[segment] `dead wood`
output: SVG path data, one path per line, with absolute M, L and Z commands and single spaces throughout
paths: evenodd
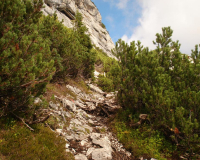
M 47 121 L 50 116 L 50 114 L 47 115 L 47 116 L 42 119 L 38 119 L 34 121 L 28 122 L 27 122 L 29 125 L 34 124 L 42 123 L 46 121 L 46 119 Z
M 134 128 L 137 127 L 138 127 L 146 121 L 150 121 L 147 119 L 148 115 L 146 114 L 140 114 L 139 117 L 139 121 L 133 124 L 134 123 L 130 123 L 129 126 Z
M 29 130 L 34 131 L 34 129 L 29 126 L 24 120 L 24 119 L 18 116 L 12 112 L 13 115 L 24 123 L 22 124 L 26 124 L 25 125 Z

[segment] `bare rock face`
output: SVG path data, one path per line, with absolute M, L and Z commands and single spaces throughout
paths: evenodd
M 78 11 L 82 14 L 83 18 L 83 22 L 88 29 L 88 32 L 90 36 L 92 43 L 94 44 L 105 52 L 109 56 L 114 58 L 114 57 L 111 52 L 111 50 L 115 47 L 113 42 L 108 32 L 103 26 L 101 21 L 102 19 L 101 15 L 94 3 L 90 0 L 44 0 L 45 4 L 45 8 L 41 9 L 45 15 L 52 15 L 55 11 L 57 15 L 59 20 L 64 20 L 63 24 L 69 28 L 72 28 L 73 26 L 72 20 L 74 20 L 76 11 Z

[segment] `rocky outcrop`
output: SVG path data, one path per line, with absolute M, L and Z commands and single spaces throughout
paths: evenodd
M 91 90 L 87 93 L 74 86 L 66 85 L 66 88 L 75 94 L 77 98 L 73 98 L 69 95 L 62 96 L 58 97 L 59 96 L 54 95 L 54 100 L 49 102 L 49 112 L 51 112 L 51 117 L 45 124 L 54 132 L 63 137 L 66 141 L 66 151 L 74 154 L 76 160 L 86 160 L 90 159 L 95 160 L 110 160 L 114 159 L 116 160 L 127 159 L 125 160 L 131 159 L 131 153 L 130 153 L 124 149 L 123 145 L 118 142 L 117 138 L 111 133 L 106 125 L 107 121 L 120 107 L 116 104 L 115 99 L 115 93 L 106 94 L 96 86 L 92 84 L 88 84 L 88 86 Z M 36 100 L 39 104 L 41 102 Z
M 104 26 L 101 21 L 102 19 L 100 13 L 94 3 L 90 0 L 44 0 L 45 4 L 45 8 L 41 9 L 45 15 L 51 15 L 55 12 L 56 12 L 59 20 L 64 20 L 63 24 L 71 29 L 73 26 L 72 20 L 74 20 L 76 11 L 78 11 L 82 14 L 83 18 L 83 22 L 86 26 L 88 29 L 88 33 L 90 36 L 92 43 L 94 44 L 105 52 L 108 56 L 113 57 L 114 57 L 111 52 L 111 50 L 115 47 L 113 42 L 108 32 Z

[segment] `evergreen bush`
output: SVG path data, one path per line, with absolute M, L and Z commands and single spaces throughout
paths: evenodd
M 194 153 L 199 154 L 200 130 L 199 124 L 200 118 L 199 119 L 200 109 L 200 94 L 199 89 L 200 81 L 199 77 L 200 69 L 198 46 L 197 45 L 191 56 L 192 61 L 185 55 L 180 52 L 180 43 L 172 41 L 171 37 L 173 32 L 169 26 L 162 29 L 162 34 L 156 34 L 156 41 L 153 43 L 157 45 L 157 49 L 153 51 L 149 51 L 149 49 L 142 46 L 140 42 L 135 43 L 133 40 L 129 45 L 120 39 L 117 43 L 114 52 L 119 59 L 121 83 L 118 95 L 118 100 L 124 108 L 132 108 L 132 115 L 147 114 L 154 129 L 162 131 L 173 143 L 177 144 L 179 150 L 185 152 L 189 152 L 189 159 Z
M 38 30 L 38 21 L 42 14 L 40 10 L 43 4 L 42 0 L 36 0 L 32 1 L 26 0 L 2 0 L 0 3 L 0 70 L 0 117 L 16 110 L 22 111 L 26 109 L 27 105 L 33 97 L 38 96 L 44 91 L 45 87 L 48 82 L 52 77 L 55 71 L 54 66 L 54 60 L 51 60 L 51 54 L 49 46 L 49 42 L 39 35 Z

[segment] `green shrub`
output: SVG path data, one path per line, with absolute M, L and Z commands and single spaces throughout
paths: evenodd
M 54 60 L 51 59 L 51 54 L 48 40 L 44 39 L 39 35 L 38 30 L 38 24 L 39 18 L 43 15 L 40 11 L 43 4 L 42 0 L 37 1 L 25 0 L 2 0 L 0 3 L 0 22 L 0 88 L 0 117 L 16 110 L 24 111 L 24 110 L 28 111 L 28 104 L 31 103 L 33 97 L 41 95 L 44 91 L 46 85 L 51 79 L 55 71 L 54 64 Z
M 114 129 L 120 142 L 125 146 L 125 148 L 132 152 L 133 156 L 137 157 L 138 158 L 142 156 L 151 158 L 153 157 L 160 160 L 165 160 L 166 158 L 170 158 L 176 151 L 176 146 L 171 144 L 170 142 L 166 140 L 162 133 L 159 131 L 154 131 L 149 125 L 145 124 L 136 129 L 131 128 L 127 126 L 127 122 L 131 119 L 130 114 L 131 114 L 130 110 L 126 110 L 119 112 L 115 121 L 114 125 Z M 133 120 L 137 121 L 136 119 Z
M 69 29 L 65 27 L 62 23 L 63 22 L 59 22 L 56 14 L 53 15 L 55 16 L 43 16 L 43 17 L 40 21 L 40 28 L 39 32 L 45 39 L 49 40 L 50 44 L 51 51 L 53 54 L 53 58 L 55 62 L 56 72 L 54 76 L 54 80 L 62 79 L 60 80 L 62 80 L 67 76 L 75 77 L 80 76 L 84 76 L 85 78 L 89 78 L 93 76 L 92 74 L 94 70 L 95 55 L 96 54 L 90 50 L 93 48 L 89 35 L 86 34 L 87 30 L 87 28 L 83 25 L 82 20 L 82 16 L 80 13 L 76 13 L 75 27 L 73 29 Z
M 99 85 L 103 91 L 105 91 L 109 92 L 114 91 L 114 88 L 113 81 L 110 79 L 101 75 L 98 77 L 97 85 L 98 83 L 98 87 Z
M 131 108 L 132 112 L 132 115 L 148 114 L 153 128 L 162 132 L 167 138 L 171 139 L 171 143 L 176 143 L 178 147 L 178 150 L 184 153 L 189 152 L 188 158 L 192 157 L 194 153 L 199 154 L 199 150 L 200 136 L 199 138 L 200 129 L 199 125 L 200 119 L 199 115 L 200 113 L 200 69 L 200 54 L 198 50 L 198 46 L 196 46 L 194 51 L 192 51 L 191 57 L 193 62 L 190 61 L 187 55 L 181 54 L 180 49 L 180 43 L 172 41 L 171 37 L 173 32 L 169 26 L 162 29 L 162 34 L 156 34 L 156 41 L 157 49 L 153 51 L 149 51 L 149 49 L 142 46 L 140 42 L 135 43 L 133 40 L 129 45 L 120 39 L 116 44 L 115 53 L 119 59 L 121 83 L 120 84 L 120 88 L 118 94 L 118 100 L 124 108 Z
M 106 77 L 100 76 L 99 79 L 97 83 L 104 91 L 113 91 L 117 89 L 119 85 L 120 68 L 117 61 L 113 58 L 109 57 L 101 50 L 97 48 L 95 48 L 97 49 L 93 51 L 95 51 L 97 56 L 96 57 L 96 61 L 95 63 L 97 67 L 96 67 L 97 71 L 101 72 L 99 73 L 104 73 L 105 71 Z M 100 68 L 97 66 L 101 66 L 101 68 Z
M 105 24 L 101 22 L 101 24 L 102 28 L 106 29 L 106 28 Z

